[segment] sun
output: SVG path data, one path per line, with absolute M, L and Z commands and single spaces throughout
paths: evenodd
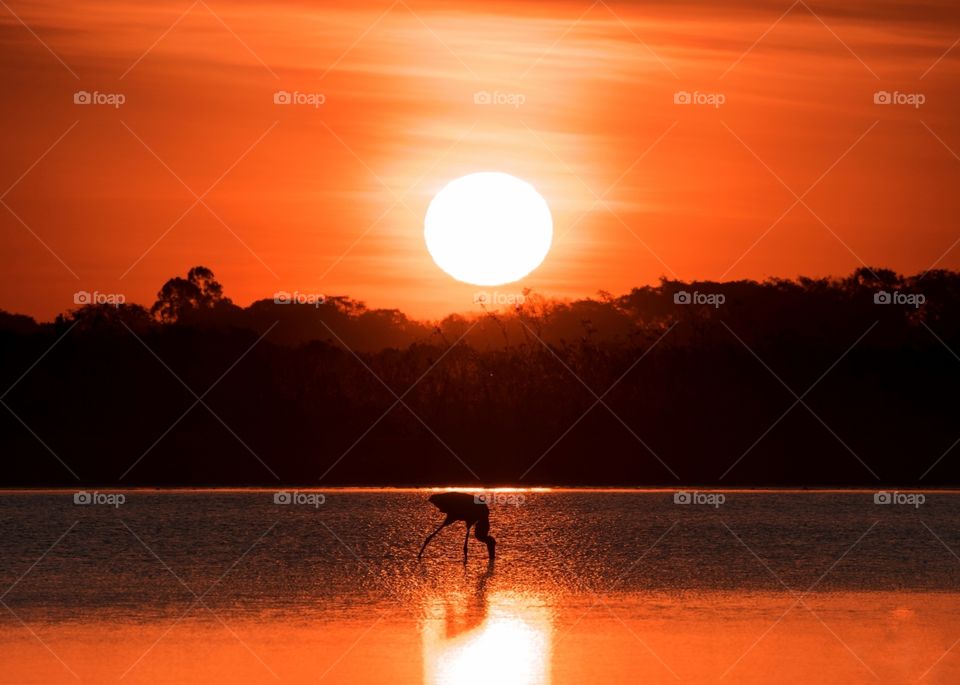
M 553 234 L 553 222 L 547 202 L 531 184 L 508 174 L 499 172 L 478 172 L 452 180 L 435 195 L 426 212 L 424 233 L 427 248 L 436 264 L 454 279 L 475 285 L 492 286 L 513 282 L 525 277 L 540 265 L 550 250 Z

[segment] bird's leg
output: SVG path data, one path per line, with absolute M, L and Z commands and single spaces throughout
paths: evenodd
M 420 559 L 425 549 L 428 544 L 437 533 L 452 522 L 448 518 L 435 530 L 428 536 L 422 546 L 417 558 Z
M 463 550 L 464 554 L 464 563 L 468 562 L 467 561 L 468 547 L 468 543 L 470 534 L 471 524 L 468 522 L 466 522 L 466 534 L 464 542 Z

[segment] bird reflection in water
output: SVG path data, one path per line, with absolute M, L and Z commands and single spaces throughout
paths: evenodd
M 549 612 L 538 598 L 490 588 L 495 582 L 494 564 L 491 560 L 483 573 L 475 574 L 465 571 L 462 577 L 463 581 L 426 601 L 422 629 L 425 683 L 429 685 L 469 685 L 475 683 L 511 685 L 549 684 L 552 621 Z

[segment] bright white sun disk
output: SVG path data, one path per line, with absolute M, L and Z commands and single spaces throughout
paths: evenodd
M 425 217 L 425 238 L 428 251 L 441 269 L 457 280 L 476 285 L 491 286 L 514 282 L 526 276 L 540 265 L 549 251 L 552 241 L 553 229 L 552 218 L 546 201 L 529 183 L 508 174 L 497 172 L 479 172 L 455 179 L 439 191 L 430 204 Z

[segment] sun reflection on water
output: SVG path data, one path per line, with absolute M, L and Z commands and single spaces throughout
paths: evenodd
M 478 581 L 475 593 L 454 591 L 427 600 L 422 630 L 424 666 L 424 682 L 428 685 L 463 685 L 497 683 L 501 685 L 544 685 L 550 682 L 552 618 L 550 612 L 538 598 L 512 592 L 486 591 L 487 574 Z

